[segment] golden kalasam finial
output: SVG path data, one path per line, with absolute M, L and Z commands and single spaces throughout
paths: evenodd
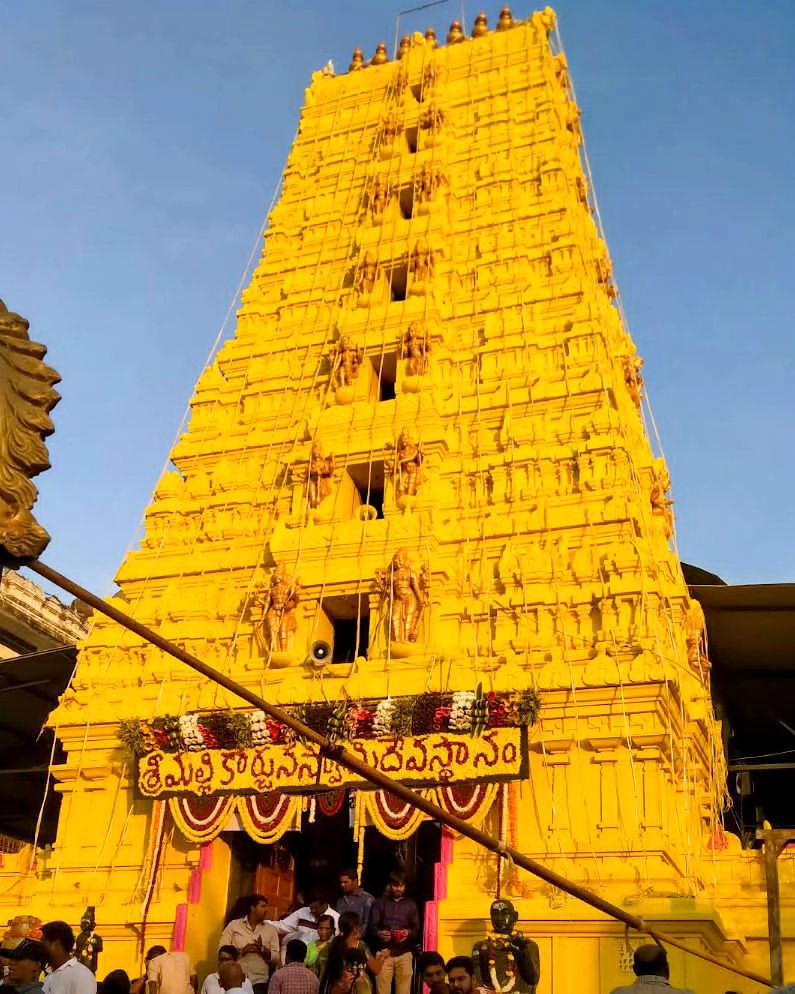
M 381 65 L 386 64 L 389 60 L 386 43 L 382 42 L 377 45 L 375 54 L 371 61 L 371 65 Z
M 425 39 L 427 44 L 434 48 L 438 47 L 438 39 L 434 28 L 430 27 L 425 31 Z
M 514 26 L 514 21 L 511 8 L 505 5 L 500 12 L 497 28 L 498 31 L 508 30 Z
M 475 19 L 471 37 L 475 38 L 482 37 L 488 33 L 488 21 L 487 16 L 484 12 L 480 12 Z
M 364 56 L 362 50 L 358 47 L 354 49 L 351 63 L 349 66 L 349 71 L 360 70 L 364 68 Z
M 28 334 L 29 322 L 18 314 L 9 311 L 0 300 L 0 566 L 16 567 L 37 558 L 47 546 L 50 537 L 30 513 L 37 497 L 37 491 L 30 479 L 50 467 L 49 457 L 44 440 L 55 430 L 48 414 L 61 398 L 53 388 L 60 380 L 59 374 L 42 361 L 47 351 L 43 345 L 30 341 Z
M 462 27 L 461 22 L 455 19 L 451 24 L 446 40 L 448 44 L 452 44 L 462 42 L 466 39 Z
M 402 37 L 397 55 L 398 59 L 403 59 L 406 54 L 411 50 L 411 35 L 406 35 Z

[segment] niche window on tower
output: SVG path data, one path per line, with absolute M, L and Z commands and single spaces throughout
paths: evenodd
M 333 628 L 333 646 L 331 664 L 349 664 L 354 662 L 357 656 L 367 657 L 369 648 L 370 626 L 370 613 L 368 597 L 364 594 L 351 594 L 327 597 L 322 600 L 322 608 Z
M 409 152 L 411 154 L 416 154 L 418 143 L 418 128 L 415 127 L 405 129 L 405 134 Z
M 392 352 L 372 356 L 372 362 L 376 378 L 379 384 L 379 401 L 393 400 L 396 396 L 397 358 L 397 352 Z
M 384 516 L 384 464 L 383 460 L 348 466 L 347 472 L 360 496 L 362 505 L 368 505 L 376 511 L 376 517 L 381 520 Z
M 402 264 L 393 266 L 389 275 L 389 280 L 392 301 L 405 301 L 407 292 L 408 264 Z
M 413 216 L 414 200 L 414 183 L 412 182 L 401 189 L 399 193 L 399 205 L 403 219 L 409 219 Z

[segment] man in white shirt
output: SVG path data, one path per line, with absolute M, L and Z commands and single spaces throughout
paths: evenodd
M 220 972 L 226 963 L 238 963 L 239 959 L 239 952 L 233 945 L 223 945 L 218 951 L 218 972 L 209 974 L 204 981 L 201 990 L 201 994 L 222 994 L 223 990 L 220 980 Z M 244 977 L 241 987 L 245 994 L 254 994 L 251 982 L 248 978 Z
M 248 899 L 248 913 L 244 918 L 230 921 L 222 933 L 219 946 L 230 945 L 234 946 L 240 954 L 239 965 L 253 986 L 254 994 L 266 994 L 267 985 L 271 971 L 278 965 L 280 948 L 279 934 L 273 924 L 267 921 L 267 899 L 261 895 L 255 894 Z
M 246 979 L 243 972 L 242 968 L 238 962 L 226 962 L 220 967 L 219 972 L 221 990 L 227 994 L 242 994 L 244 989 L 243 985 Z
M 291 939 L 300 939 L 308 946 L 311 942 L 318 942 L 317 922 L 322 915 L 330 916 L 334 921 L 334 927 L 336 932 L 339 919 L 339 913 L 330 907 L 325 899 L 314 895 L 308 905 L 297 910 L 279 921 L 273 923 L 281 936 Z
M 94 974 L 72 955 L 75 942 L 74 932 L 65 921 L 53 921 L 42 926 L 41 934 L 51 971 L 44 981 L 43 989 L 45 994 L 97 994 L 97 983 Z

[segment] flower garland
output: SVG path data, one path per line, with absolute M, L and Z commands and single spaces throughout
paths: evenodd
M 342 702 L 335 704 L 299 705 L 290 712 L 314 730 L 331 735 L 335 740 L 372 739 L 443 733 L 479 737 L 489 728 L 531 726 L 536 722 L 541 701 L 535 691 L 484 695 L 479 686 L 476 691 L 461 691 L 445 695 L 436 693 L 414 697 L 388 698 L 378 701 Z M 166 716 L 149 721 L 129 720 L 120 723 L 119 738 L 135 757 L 154 751 L 175 752 L 258 747 L 295 742 L 296 736 L 291 728 L 270 718 L 261 710 L 191 713 L 178 717 Z

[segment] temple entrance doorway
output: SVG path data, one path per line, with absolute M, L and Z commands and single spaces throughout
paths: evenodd
M 357 866 L 357 847 L 352 824 L 352 810 L 347 794 L 338 806 L 315 805 L 314 818 L 304 812 L 300 831 L 286 832 L 279 841 L 270 845 L 258 844 L 243 831 L 224 832 L 222 837 L 231 851 L 226 921 L 246 914 L 245 900 L 252 893 L 261 893 L 268 899 L 273 919 L 277 919 L 306 904 L 313 892 L 319 891 L 333 908 L 339 896 L 339 875 L 342 870 Z M 402 870 L 406 873 L 408 893 L 418 904 L 421 922 L 425 903 L 434 898 L 434 868 L 441 855 L 441 828 L 436 822 L 423 822 L 415 833 L 404 840 L 390 840 L 371 825 L 365 829 L 361 878 L 362 886 L 377 898 L 383 895 L 392 870 Z

